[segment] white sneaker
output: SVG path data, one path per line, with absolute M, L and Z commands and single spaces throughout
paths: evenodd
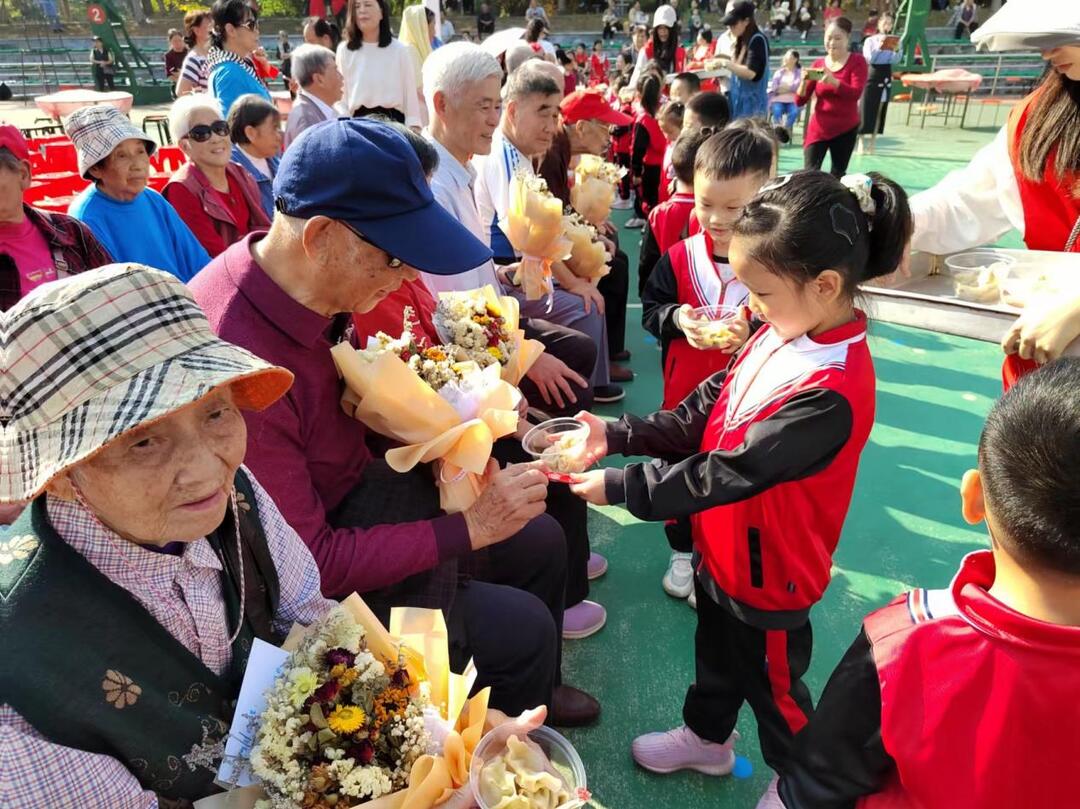
M 631 198 L 624 199 L 618 198 L 611 206 L 613 210 L 627 210 L 633 208 L 633 199 Z
M 629 229 L 639 229 L 643 228 L 646 223 L 645 220 L 637 217 L 635 217 L 630 219 L 625 223 L 624 228 Z
M 735 763 L 734 745 L 739 735 L 734 731 L 724 744 L 705 741 L 684 725 L 671 731 L 646 734 L 635 739 L 632 743 L 632 755 L 638 765 L 652 772 L 666 774 L 687 769 L 715 776 L 730 775 Z
M 692 563 L 692 554 L 683 552 L 672 552 L 667 570 L 663 577 L 662 584 L 664 591 L 669 595 L 675 598 L 688 598 L 694 592 L 694 573 Z
M 687 600 L 688 605 L 693 609 L 696 610 L 697 606 L 696 591 L 692 591 L 688 597 Z

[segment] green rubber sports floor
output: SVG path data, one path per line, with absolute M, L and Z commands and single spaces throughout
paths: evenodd
M 871 348 L 878 377 L 876 426 L 863 456 L 851 511 L 834 561 L 834 577 L 823 601 L 813 610 L 815 649 L 807 680 L 816 700 L 832 669 L 857 632 L 863 615 L 911 586 L 945 587 L 963 554 L 984 546 L 984 532 L 962 523 L 957 489 L 962 473 L 972 465 L 983 418 L 1000 391 L 1000 351 L 995 345 L 872 321 Z M 594 637 L 566 643 L 565 678 L 600 699 L 604 713 L 595 727 L 567 732 L 583 758 L 596 805 L 610 809 L 752 808 L 773 774 L 761 761 L 753 713 L 745 706 L 738 725 L 742 740 L 737 750 L 754 766 L 749 778 L 712 778 L 690 772 L 658 777 L 634 766 L 629 744 L 637 734 L 681 725 L 681 704 L 692 675 L 695 614 L 685 602 L 669 598 L 660 587 L 669 552 L 660 524 L 642 523 L 619 507 L 593 507 L 589 515 L 592 546 L 611 563 L 605 578 L 593 583 L 591 597 L 607 607 L 608 625 Z M 888 137 L 879 138 L 875 155 L 855 156 L 849 171 L 882 171 L 913 192 L 928 187 L 965 161 L 994 135 L 989 113 L 980 130 L 944 129 L 929 122 L 925 130 L 890 124 Z M 656 409 L 662 396 L 658 347 L 640 326 L 640 306 L 633 291 L 627 342 L 637 380 L 626 386 L 627 398 L 617 405 L 597 407 L 598 414 L 615 417 L 625 411 L 643 415 Z M 631 289 L 636 290 L 638 233 L 623 229 L 622 246 L 630 255 Z M 781 172 L 802 167 L 801 148 L 794 144 L 782 151 Z M 902 104 L 891 112 L 902 123 L 907 111 Z M 1002 243 L 1019 247 L 1017 234 L 1010 234 Z

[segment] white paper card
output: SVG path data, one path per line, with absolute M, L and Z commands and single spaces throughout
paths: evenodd
M 257 780 L 251 775 L 248 760 L 255 741 L 252 718 L 261 715 L 266 707 L 265 694 L 290 656 L 288 651 L 255 638 L 249 657 L 225 748 L 225 753 L 215 781 L 223 788 L 244 787 L 256 784 Z

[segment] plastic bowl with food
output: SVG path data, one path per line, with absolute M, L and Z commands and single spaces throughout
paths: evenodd
M 999 251 L 988 249 L 981 249 L 949 256 L 945 261 L 946 267 L 952 279 L 955 294 L 960 300 L 988 304 L 998 304 L 1001 297 L 1001 284 L 1008 272 L 1015 262 L 1013 257 Z
M 585 768 L 579 754 L 565 737 L 544 725 L 526 734 L 511 722 L 495 728 L 485 735 L 474 752 L 470 770 L 470 786 L 479 809 L 491 809 L 515 794 L 528 796 L 530 788 L 542 786 L 550 790 L 557 801 L 541 805 L 583 806 L 588 797 Z
M 589 426 L 572 418 L 556 418 L 544 422 L 530 429 L 521 440 L 524 450 L 541 462 L 549 480 L 565 483 L 571 482 L 571 475 L 585 470 L 588 465 L 586 458 L 587 440 L 589 436 Z
M 1059 293 L 1063 289 L 1062 280 L 1053 268 L 1039 263 L 1025 263 L 1021 261 L 1011 266 L 1000 280 L 1002 303 L 1017 309 L 1023 309 L 1031 303 L 1037 303 Z
M 722 348 L 727 346 L 734 336 L 731 326 L 741 315 L 741 307 L 729 305 L 715 305 L 699 307 L 691 310 L 690 315 L 697 333 L 698 342 L 711 348 Z

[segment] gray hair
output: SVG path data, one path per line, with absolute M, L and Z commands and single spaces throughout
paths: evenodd
M 497 60 L 478 45 L 466 42 L 454 42 L 442 46 L 431 53 L 423 64 L 423 91 L 431 118 L 435 117 L 434 99 L 437 92 L 441 92 L 446 98 L 455 98 L 461 95 L 470 84 L 493 77 L 502 78 L 502 70 Z
M 504 58 L 508 73 L 512 73 L 518 69 L 521 65 L 531 60 L 538 59 L 542 59 L 541 55 L 534 50 L 529 43 L 522 41 L 513 44 L 506 50 Z
M 169 112 L 169 130 L 173 138 L 178 141 L 189 133 L 192 127 L 191 120 L 199 112 L 209 112 L 218 120 L 223 118 L 222 110 L 218 99 L 205 93 L 192 93 L 181 97 L 174 101 Z
M 330 64 L 335 61 L 335 54 L 323 45 L 313 44 L 304 44 L 292 51 L 291 60 L 291 74 L 301 87 L 307 87 L 311 85 L 316 75 L 323 73 Z
M 503 89 L 503 96 L 504 102 L 518 101 L 533 95 L 562 95 L 565 86 L 557 82 L 550 71 L 550 66 L 542 61 L 530 62 L 526 63 L 510 74 Z

